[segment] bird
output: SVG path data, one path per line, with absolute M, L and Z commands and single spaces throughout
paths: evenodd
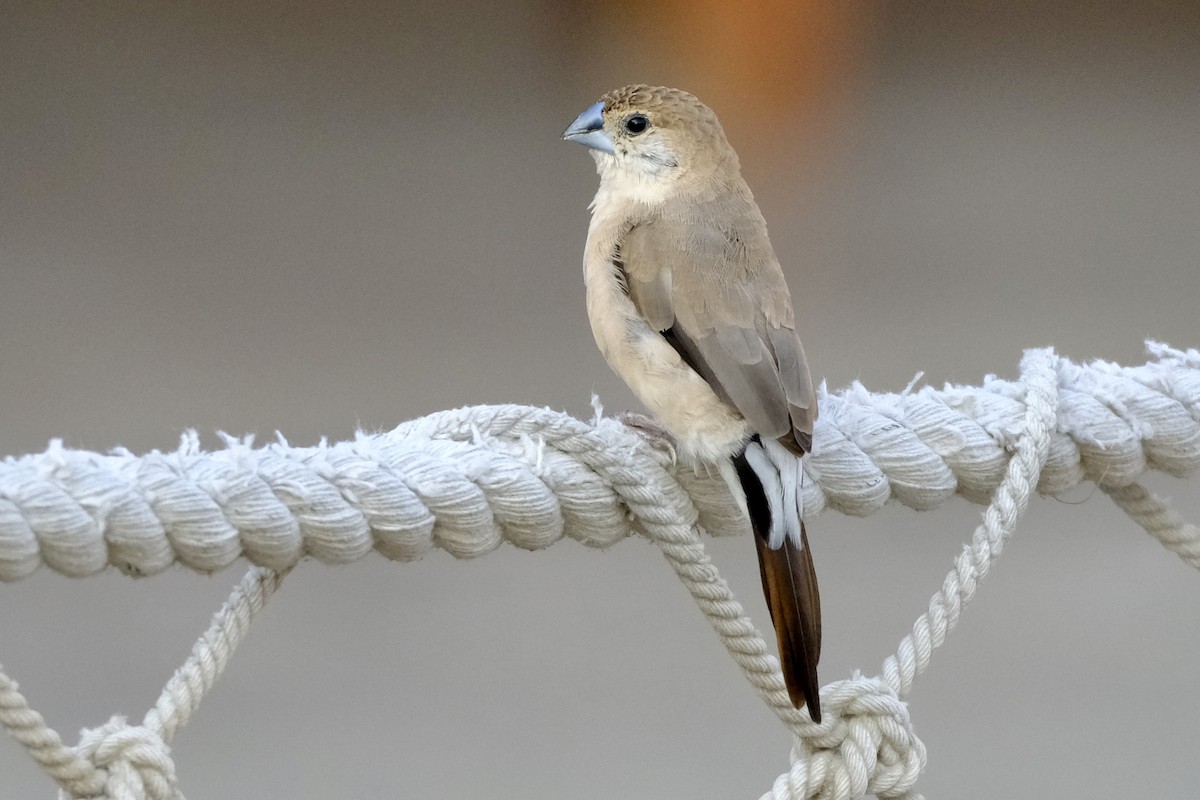
M 609 92 L 580 114 L 561 137 L 588 147 L 601 180 L 593 202 L 583 261 L 588 316 L 596 344 L 607 362 L 674 439 L 678 455 L 696 469 L 715 468 L 728 486 L 753 530 L 764 594 L 776 635 L 787 693 L 794 708 L 806 707 L 812 721 L 821 721 L 817 667 L 821 646 L 820 595 L 803 518 L 800 458 L 811 449 L 817 402 L 787 283 L 768 236 L 766 223 L 741 172 L 740 163 L 715 113 L 690 92 L 635 83 Z

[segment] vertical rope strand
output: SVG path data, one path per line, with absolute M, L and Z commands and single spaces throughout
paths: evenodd
M 1022 374 L 1026 388 L 1024 428 L 1016 444 L 1004 477 L 971 540 L 957 558 L 953 569 L 948 572 L 941 589 L 931 597 L 928 611 L 915 621 L 911 634 L 901 640 L 896 654 L 888 657 L 883 663 L 883 679 L 903 698 L 911 691 L 914 679 L 928 667 L 933 650 L 943 643 L 947 634 L 956 625 L 962 610 L 973 597 L 980 580 L 987 574 L 1027 507 L 1049 453 L 1051 435 L 1055 429 L 1057 406 L 1056 356 L 1049 350 L 1028 351 L 1022 362 Z

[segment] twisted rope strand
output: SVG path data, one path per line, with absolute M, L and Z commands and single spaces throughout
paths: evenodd
M 200 637 L 186 662 L 173 674 L 153 708 L 146 714 L 141 725 L 131 727 L 123 716 L 115 716 L 98 728 L 83 730 L 78 747 L 64 747 L 60 735 L 29 705 L 15 683 L 0 669 L 0 722 L 60 787 L 60 799 L 107 798 L 114 800 L 185 800 L 179 789 L 169 743 L 191 715 L 227 665 L 253 619 L 280 584 L 284 575 L 252 566 L 216 615 L 207 631 Z
M 624 448 L 603 477 L 584 455 L 612 437 L 594 436 L 606 421 L 588 424 L 546 409 L 510 405 L 457 409 L 404 424 L 392 432 L 310 447 L 293 447 L 282 441 L 255 449 L 250 441 L 227 440 L 227 449 L 205 454 L 191 433 L 175 452 L 97 454 L 52 444 L 46 452 L 0 461 L 0 581 L 19 581 L 43 564 L 72 578 L 94 574 L 111 565 L 130 575 L 156 574 L 176 562 L 205 573 L 223 569 L 241 556 L 266 569 L 285 570 L 307 554 L 327 563 L 348 563 L 374 549 L 390 559 L 412 560 L 436 546 L 462 558 L 483 555 L 506 541 L 526 549 L 544 548 L 566 535 L 591 546 L 608 546 L 639 530 L 620 491 L 621 465 L 631 458 L 649 459 L 691 494 L 703 529 L 716 534 L 745 532 L 720 478 L 696 474 L 670 457 L 670 446 L 648 425 L 637 426 L 653 446 L 640 448 L 628 437 L 614 443 Z M 823 413 L 815 432 L 814 453 L 805 459 L 804 504 L 809 516 L 827 509 L 866 516 L 893 499 L 916 509 L 932 509 L 956 493 L 974 502 L 989 502 L 1008 470 L 1009 456 L 1024 426 L 1026 386 L 989 377 L 980 387 L 947 386 L 895 394 L 871 394 L 858 384 L 821 398 Z M 1151 344 L 1152 361 L 1137 367 L 1058 361 L 1056 369 L 1061 401 L 1037 491 L 1060 495 L 1086 478 L 1110 489 L 1129 485 L 1150 467 L 1182 478 L 1200 467 L 1200 355 Z
M 1186 563 L 1200 570 L 1200 527 L 1186 522 L 1182 517 L 1168 507 L 1166 502 L 1150 493 L 1139 483 L 1121 487 L 1105 487 L 1104 490 L 1116 504 L 1140 526 L 1157 539 L 1165 547 L 1175 553 Z
M 910 692 L 915 677 L 927 668 L 933 650 L 944 642 L 946 636 L 956 625 L 961 611 L 973 597 L 979 582 L 988 572 L 1026 509 L 1050 450 L 1050 437 L 1057 410 L 1056 384 L 1054 376 L 1055 358 L 1050 351 L 1030 351 L 1023 361 L 1023 375 L 1027 389 L 1027 411 L 1024 434 L 1017 443 L 1005 476 L 972 539 L 955 561 L 954 568 L 948 572 L 941 589 L 931 597 L 928 611 L 916 620 L 911 634 L 903 638 L 896 654 L 887 658 L 883 665 L 883 679 L 902 699 Z
M 91 762 L 63 744 L 60 735 L 48 725 L 41 714 L 31 709 L 25 697 L 21 694 L 17 683 L 0 669 L 0 723 L 26 750 L 29 754 L 57 784 L 76 796 L 89 797 L 97 795 L 104 788 L 104 777 Z
M 185 663 L 173 674 L 154 705 L 143 718 L 142 726 L 152 731 L 168 745 L 178 730 L 188 722 L 192 714 L 226 668 L 233 653 L 248 631 L 250 623 L 282 583 L 286 575 L 254 566 L 245 575 L 213 618 L 211 625 L 198 639 Z

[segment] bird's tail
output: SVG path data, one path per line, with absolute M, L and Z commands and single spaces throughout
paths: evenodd
M 791 702 L 798 708 L 806 703 L 811 719 L 821 721 L 817 667 L 821 645 L 821 617 L 818 585 L 804 525 L 799 481 L 800 467 L 798 458 L 773 441 L 762 442 L 756 435 L 732 461 L 744 494 L 758 553 L 761 579 L 769 611 L 777 636 L 782 670 Z

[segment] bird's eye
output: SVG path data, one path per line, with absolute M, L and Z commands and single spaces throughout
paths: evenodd
M 650 123 L 647 117 L 641 114 L 633 114 L 624 121 L 624 127 L 627 132 L 633 135 L 637 135 L 643 132 L 648 128 Z

